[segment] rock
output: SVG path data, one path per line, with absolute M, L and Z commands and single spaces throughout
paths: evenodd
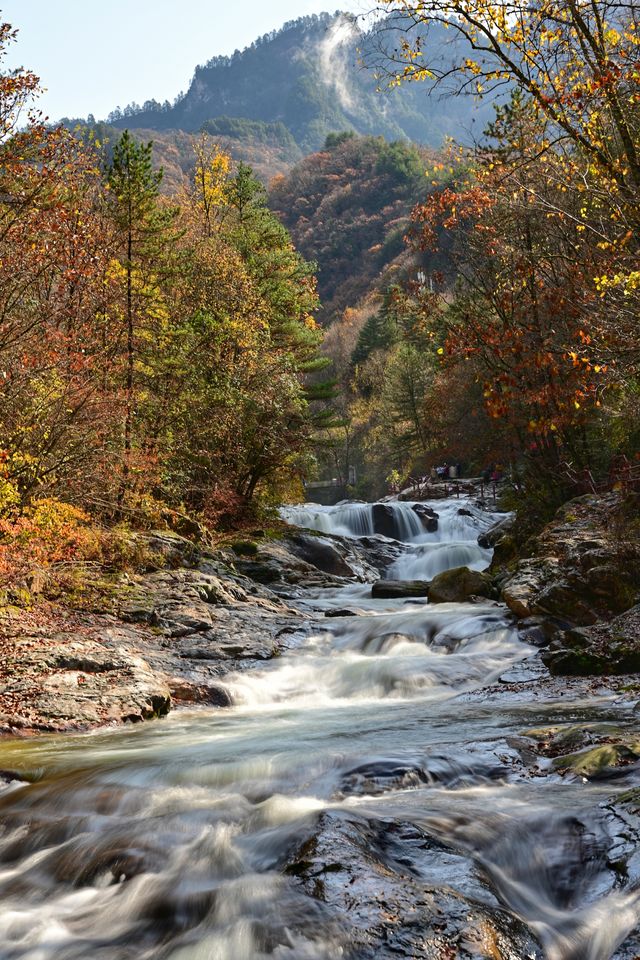
M 232 549 L 238 556 L 255 556 L 258 552 L 258 545 L 253 541 L 240 540 L 242 541 L 237 541 L 232 544 Z
M 171 684 L 171 696 L 176 703 L 195 704 L 202 704 L 224 708 L 231 707 L 234 703 L 227 689 L 220 685 L 201 685 L 190 683 L 186 681 L 179 681 Z
M 427 532 L 432 533 L 438 531 L 439 519 L 439 515 L 432 508 L 425 504 L 419 503 L 413 505 L 412 509 L 418 514 Z
M 606 743 L 579 752 L 556 758 L 553 766 L 558 770 L 568 772 L 587 779 L 605 779 L 616 774 L 617 768 L 624 767 L 637 760 L 640 756 L 640 744 L 637 739 L 626 743 Z
M 486 573 L 472 570 L 465 566 L 461 566 L 438 574 L 431 582 L 429 588 L 429 599 L 430 603 L 466 602 L 471 596 L 493 598 L 495 591 L 491 577 Z
M 373 598 L 390 599 L 409 597 L 429 597 L 429 582 L 418 580 L 408 581 L 386 580 L 380 580 L 373 584 L 371 593 Z
M 590 676 L 595 675 L 620 675 L 640 672 L 640 604 L 609 622 L 583 627 L 577 627 L 560 632 L 543 655 L 543 660 L 554 675 Z
M 363 555 L 366 562 L 376 570 L 380 574 L 384 573 L 388 568 L 394 564 L 403 551 L 402 546 L 396 542 L 392 542 L 377 536 L 359 538 L 355 546 L 360 554 Z
M 338 541 L 334 542 L 326 538 L 307 534 L 299 534 L 295 536 L 287 537 L 287 543 L 292 553 L 296 556 L 320 570 L 331 575 L 351 578 L 355 576 L 355 572 L 347 561 L 348 550 Z
M 199 555 L 197 549 L 192 542 L 185 537 L 171 531 L 163 530 L 156 530 L 144 535 L 137 535 L 137 539 L 143 541 L 151 553 L 155 553 L 164 559 L 166 565 L 173 567 L 186 566 L 192 566 L 197 560 Z
M 273 584 L 282 580 L 282 570 L 275 562 L 256 562 L 252 560 L 244 560 L 246 561 L 236 563 L 237 569 L 245 576 L 261 584 Z
M 558 565 L 551 560 L 522 560 L 518 565 L 515 572 L 509 576 L 502 586 L 502 598 L 512 612 L 519 618 L 527 618 L 533 615 L 536 598 L 546 584 L 559 577 Z
M 324 812 L 290 857 L 284 871 L 304 892 L 322 904 L 326 935 L 332 939 L 332 956 L 347 956 L 364 960 L 411 960 L 418 957 L 429 960 L 461 957 L 541 960 L 543 952 L 523 923 L 504 910 L 470 858 L 410 822 L 366 819 L 355 813 Z
M 487 549 L 493 548 L 501 539 L 513 529 L 515 521 L 515 515 L 509 514 L 478 536 L 478 543 L 482 548 Z M 467 510 L 466 515 L 471 515 Z M 463 513 L 459 509 L 458 513 Z
M 561 507 L 554 518 L 528 546 L 532 556 L 521 559 L 506 572 L 502 586 L 504 600 L 516 616 L 525 618 L 535 614 L 540 614 L 564 623 L 564 629 L 590 626 L 603 619 L 607 620 L 632 608 L 640 597 L 640 543 L 637 537 L 624 538 L 624 532 L 612 534 L 624 504 L 619 493 L 614 492 L 606 495 L 588 495 L 574 499 Z M 492 570 L 513 558 L 515 546 L 509 533 L 496 542 Z
M 22 636 L 15 641 L 14 650 L 6 664 L 9 679 L 3 684 L 0 699 L 3 729 L 58 731 L 80 729 L 111 722 L 138 722 L 165 715 L 171 707 L 170 692 L 164 677 L 154 671 L 136 648 L 142 637 L 136 629 L 115 625 L 104 618 L 93 617 L 90 626 L 84 626 L 82 639 L 76 639 L 77 628 L 70 624 L 67 631 L 46 637 Z
M 545 629 L 545 621 L 540 618 L 533 617 L 519 621 L 518 630 L 521 641 L 529 645 L 542 648 L 547 646 L 549 642 L 549 637 Z
M 397 539 L 397 531 L 394 512 L 390 506 L 380 503 L 375 503 L 372 508 L 372 513 L 374 529 L 375 533 L 383 535 L 393 539 Z

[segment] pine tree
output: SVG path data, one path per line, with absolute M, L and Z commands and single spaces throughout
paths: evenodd
M 119 264 L 123 279 L 124 293 L 123 315 L 125 347 L 124 351 L 125 413 L 123 432 L 123 465 L 117 505 L 122 506 L 129 482 L 134 439 L 136 412 L 136 368 L 144 345 L 152 336 L 151 328 L 158 318 L 158 303 L 162 298 L 161 283 L 169 268 L 170 249 L 176 236 L 174 225 L 177 211 L 161 204 L 159 198 L 162 170 L 154 170 L 152 162 L 152 143 L 140 144 L 125 130 L 114 148 L 112 161 L 107 171 L 108 199 L 107 205 L 117 236 L 120 251 Z

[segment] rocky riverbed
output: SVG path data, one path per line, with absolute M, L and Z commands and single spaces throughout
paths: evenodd
M 288 517 L 303 524 L 272 540 L 258 534 L 214 552 L 165 533 L 149 534 L 149 548 L 164 561 L 123 580 L 115 609 L 107 614 L 44 608 L 5 622 L 2 705 L 4 737 L 1 743 L 0 928 L 2 960 L 145 960 L 198 960 L 202 957 L 311 960 L 424 956 L 430 960 L 636 960 L 640 949 L 640 740 L 638 675 L 626 673 L 608 637 L 635 630 L 632 588 L 621 611 L 620 590 L 590 597 L 594 566 L 613 567 L 612 524 L 586 499 L 559 516 L 522 558 L 510 554 L 508 517 L 487 513 L 470 500 L 299 509 Z M 608 663 L 605 670 L 556 668 L 575 632 Z M 554 573 L 591 613 L 589 622 L 547 601 Z M 531 579 L 544 563 L 550 578 Z

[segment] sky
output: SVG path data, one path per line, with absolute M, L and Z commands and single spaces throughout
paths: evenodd
M 66 117 L 85 117 L 90 113 L 102 120 L 115 107 L 151 99 L 172 101 L 178 93 L 187 89 L 195 67 L 215 56 L 243 48 L 263 34 L 301 16 L 336 9 L 359 11 L 365 8 L 361 0 L 243 0 L 235 3 L 231 0 L 56 0 L 0 0 L 0 18 L 19 30 L 18 40 L 2 68 L 23 66 L 36 72 L 46 90 L 36 105 L 51 121 Z

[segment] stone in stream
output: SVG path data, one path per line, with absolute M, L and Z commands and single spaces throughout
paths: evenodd
M 477 541 L 480 546 L 485 549 L 494 548 L 498 542 L 512 530 L 515 522 L 515 515 L 508 514 L 478 536 Z M 462 515 L 462 509 L 457 512 Z M 466 515 L 472 515 L 467 510 Z
M 489 887 L 478 874 L 474 861 L 409 822 L 369 819 L 345 812 L 322 812 L 308 836 L 291 855 L 284 872 L 312 898 L 322 903 L 328 915 L 338 921 L 345 941 L 339 954 L 362 960 L 407 960 L 419 957 L 429 960 L 459 957 L 498 957 L 502 960 L 541 960 L 544 953 L 524 924 L 503 909 Z M 459 885 L 466 893 L 459 893 L 454 887 Z
M 287 536 L 287 546 L 295 556 L 325 573 L 336 576 L 353 578 L 356 574 L 354 570 L 347 560 L 348 552 L 344 545 L 337 540 L 333 542 L 327 538 L 305 533 Z
M 432 533 L 437 532 L 439 523 L 439 515 L 434 509 L 423 503 L 415 503 L 412 508 L 415 513 L 419 516 L 427 532 Z
M 380 580 L 373 584 L 371 593 L 373 598 L 384 599 L 391 599 L 407 597 L 429 597 L 429 582 L 421 580 L 402 581 L 396 580 Z
M 493 598 L 495 594 L 492 579 L 488 573 L 472 570 L 466 566 L 462 566 L 445 571 L 437 575 L 431 582 L 429 588 L 429 599 L 431 603 L 465 602 L 472 596 Z
M 397 529 L 394 511 L 388 504 L 377 503 L 372 506 L 372 516 L 374 529 L 375 533 L 383 535 L 393 539 L 397 539 Z
M 184 679 L 170 684 L 171 695 L 175 702 L 181 704 L 200 704 L 225 708 L 231 707 L 233 703 L 230 693 L 224 686 L 217 684 L 213 685 L 195 684 Z

